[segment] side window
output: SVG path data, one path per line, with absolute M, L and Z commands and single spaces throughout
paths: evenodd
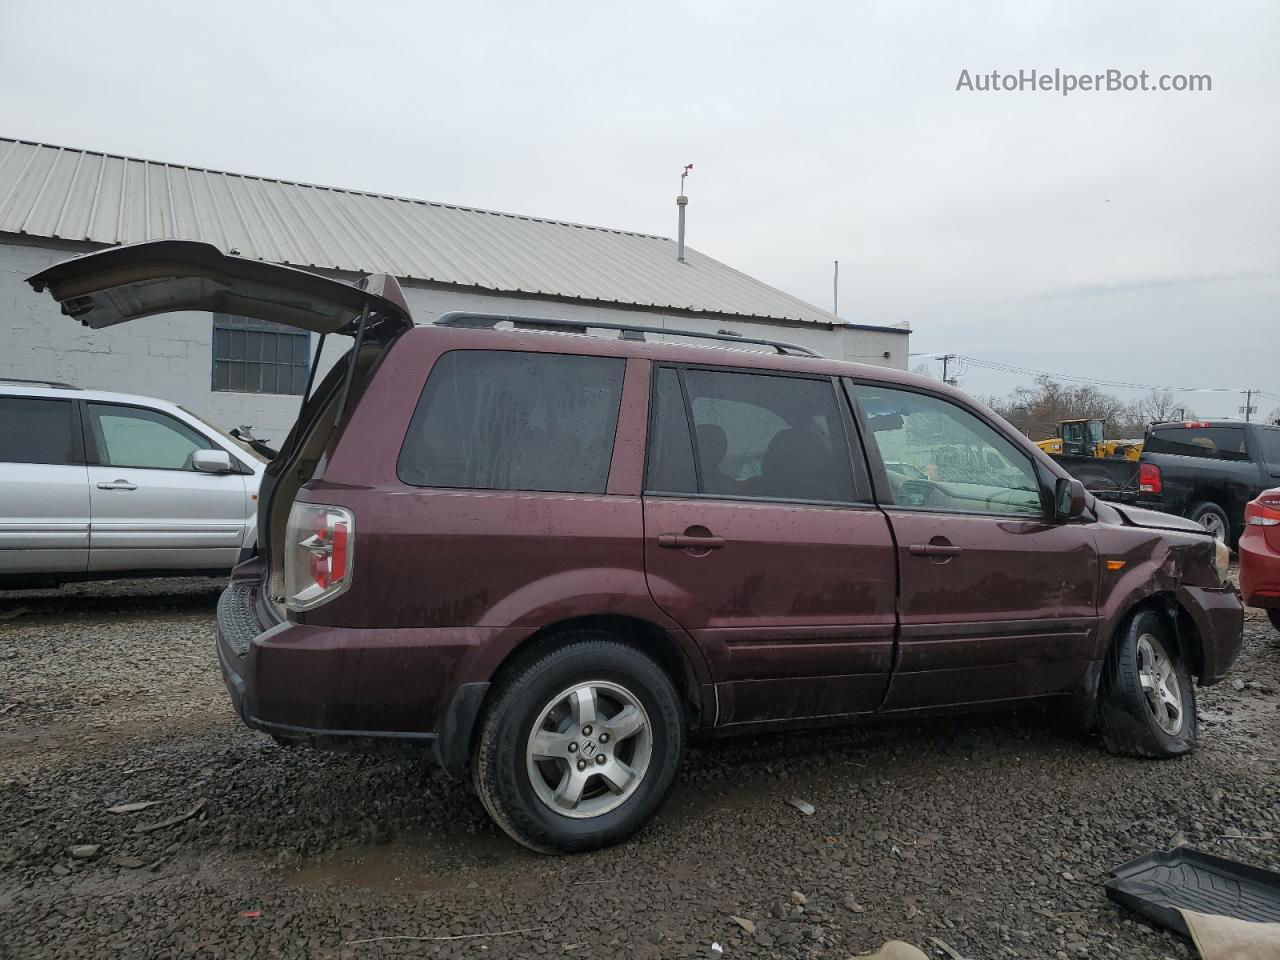
M 398 476 L 405 483 L 417 486 L 483 489 L 602 493 L 606 489 L 617 423 L 626 360 L 617 358 L 510 351 L 458 350 L 442 355 L 430 373 L 407 432 L 398 461 Z
M 191 456 L 195 451 L 210 448 L 209 441 L 187 425 L 164 413 L 140 408 L 96 403 L 89 403 L 87 407 L 89 415 L 89 427 L 96 443 L 99 463 L 108 466 L 160 469 L 191 469 Z
M 9 396 L 0 396 L 0 462 L 42 464 L 69 464 L 73 462 L 73 422 L 71 401 Z
M 1227 460 L 1249 460 L 1244 428 L 1231 426 L 1215 427 L 1193 423 L 1184 426 L 1162 427 L 1152 431 L 1143 448 L 1151 452 Z
M 657 368 L 653 391 L 653 409 L 646 476 L 646 490 L 669 493 L 698 493 L 693 446 L 678 373 L 674 368 Z
M 852 387 L 884 464 L 894 505 L 927 510 L 1041 517 L 1043 510 L 1032 460 L 1009 440 L 964 409 L 948 401 L 928 395 L 874 386 L 859 385 Z
M 1280 470 L 1280 428 L 1258 427 L 1257 434 L 1266 463 L 1274 470 Z
M 686 369 L 682 374 L 692 420 L 691 433 L 683 402 L 678 402 L 676 370 L 660 369 L 656 381 L 648 486 L 653 492 L 698 493 L 732 497 L 854 503 L 857 499 L 849 451 L 834 387 L 830 380 L 773 375 Z M 686 460 L 690 434 L 695 451 L 694 476 L 687 466 L 672 466 Z

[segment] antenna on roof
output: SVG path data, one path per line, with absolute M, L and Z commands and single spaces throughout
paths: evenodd
M 685 253 L 685 222 L 688 199 L 684 192 L 685 180 L 693 168 L 693 163 L 684 165 L 680 180 L 680 192 L 676 199 L 678 214 L 677 260 L 682 263 L 686 262 Z

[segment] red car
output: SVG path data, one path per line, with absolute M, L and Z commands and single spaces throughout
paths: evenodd
M 1246 506 L 1244 531 L 1239 542 L 1240 574 L 1241 590 L 1247 604 L 1256 607 L 1265 608 L 1273 626 L 1280 631 L 1280 487 L 1264 491 Z

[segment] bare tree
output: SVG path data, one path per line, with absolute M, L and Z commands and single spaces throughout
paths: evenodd
M 1144 398 L 1130 403 L 1090 385 L 1068 386 L 1041 375 L 1032 387 L 1024 386 L 1016 389 L 1006 398 L 984 398 L 988 405 L 1033 439 L 1043 439 L 1056 436 L 1060 420 L 1099 419 L 1104 420 L 1106 436 L 1110 439 L 1137 439 L 1143 437 L 1149 423 L 1195 417 L 1194 412 L 1179 402 L 1170 390 L 1153 390 Z M 1280 407 L 1268 417 L 1280 424 Z
M 1181 420 L 1195 417 L 1194 412 L 1183 403 L 1179 402 L 1171 391 L 1163 389 L 1153 389 L 1148 395 L 1134 405 L 1135 412 L 1144 425 L 1154 422 L 1164 422 L 1172 420 Z
M 1118 398 L 1090 385 L 1067 386 L 1042 375 L 1033 387 L 1018 387 L 1005 401 L 997 400 L 991 405 L 1016 427 L 1035 440 L 1056 436 L 1058 423 L 1063 420 L 1086 419 L 1102 419 L 1106 425 L 1108 434 L 1115 438 L 1126 436 L 1133 428 L 1135 417 L 1131 406 Z

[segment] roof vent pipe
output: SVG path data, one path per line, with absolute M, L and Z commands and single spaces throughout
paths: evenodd
M 686 262 L 685 253 L 685 233 L 686 211 L 688 199 L 684 192 L 684 181 L 694 166 L 691 162 L 683 168 L 680 185 L 680 192 L 676 199 L 678 214 L 677 260 L 681 263 Z
M 688 197 L 682 194 L 676 198 L 676 202 L 678 209 L 678 229 L 677 252 L 677 260 L 682 263 L 686 262 L 685 251 L 685 234 L 686 210 L 688 203 Z

